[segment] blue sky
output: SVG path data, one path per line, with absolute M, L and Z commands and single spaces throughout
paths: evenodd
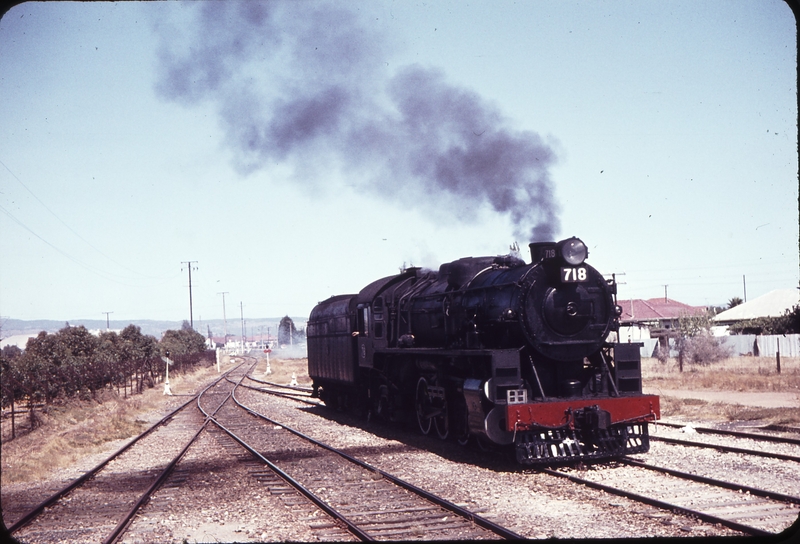
M 504 254 L 515 240 L 525 251 L 532 236 L 581 237 L 590 248 L 589 261 L 604 274 L 621 273 L 620 298 L 651 298 L 665 295 L 692 305 L 722 304 L 734 296 L 753 298 L 774 289 L 798 286 L 798 190 L 796 44 L 794 15 L 781 0 L 665 2 L 306 2 L 233 5 L 194 3 L 28 3 L 13 7 L 0 24 L 0 316 L 21 319 L 104 319 L 189 319 L 187 261 L 198 261 L 192 273 L 194 320 L 222 318 L 222 291 L 229 315 L 258 316 L 307 315 L 315 303 L 335 294 L 351 292 L 406 265 L 433 267 L 464 256 Z

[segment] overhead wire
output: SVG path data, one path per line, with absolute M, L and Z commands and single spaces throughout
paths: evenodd
M 7 215 L 10 219 L 51 248 L 66 258 L 92 273 L 102 278 L 121 285 L 132 286 L 136 285 L 117 280 L 122 276 L 115 276 L 100 269 L 87 264 L 63 250 L 40 235 L 16 217 L 4 207 L 0 204 L 0 211 Z M 156 278 L 151 276 L 151 279 L 160 279 L 164 280 L 171 279 L 177 276 L 177 274 L 170 277 Z
M 82 236 L 63 220 L 34 193 L 0 158 L 0 163 L 5 169 L 31 196 L 68 230 L 79 239 L 105 258 L 120 267 L 132 273 L 145 278 L 163 280 L 169 279 L 173 276 L 151 276 L 132 269 L 109 256 Z M 8 210 L 2 210 L 10 217 L 24 228 L 49 245 L 78 264 L 88 268 L 87 265 L 81 263 L 53 245 L 24 225 L 17 219 L 12 216 Z

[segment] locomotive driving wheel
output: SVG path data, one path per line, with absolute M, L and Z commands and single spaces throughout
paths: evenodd
M 454 416 L 454 431 L 458 444 L 465 447 L 469 442 L 470 438 L 470 434 L 468 418 L 468 410 L 466 402 L 463 398 L 457 398 Z
M 423 435 L 428 435 L 431 429 L 432 419 L 429 415 L 431 411 L 431 403 L 428 391 L 428 385 L 426 380 L 424 377 L 420 377 L 417 383 L 416 392 L 416 398 L 415 405 L 418 424 L 419 428 Z
M 385 384 L 379 387 L 378 396 L 375 408 L 375 412 L 378 419 L 382 421 L 390 421 L 390 407 L 388 387 Z
M 438 414 L 432 418 L 434 422 L 438 437 L 442 440 L 446 440 L 450 433 L 450 427 L 447 398 L 441 398 L 441 408 Z

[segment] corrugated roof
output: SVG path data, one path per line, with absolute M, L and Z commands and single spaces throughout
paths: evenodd
M 715 316 L 713 320 L 717 322 L 725 322 L 752 319 L 763 317 L 776 317 L 784 315 L 785 311 L 791 308 L 800 302 L 800 291 L 795 288 L 793 289 L 780 289 L 771 291 L 766 294 L 722 312 Z
M 704 313 L 706 310 L 706 306 L 691 306 L 675 300 L 662 297 L 644 300 L 644 299 L 617 300 L 617 304 L 622 307 L 623 312 L 620 318 L 621 322 L 642 321 L 652 321 L 666 319 L 676 319 L 685 315 L 695 315 Z

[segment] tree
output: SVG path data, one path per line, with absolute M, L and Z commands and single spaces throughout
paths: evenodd
M 63 386 L 65 395 L 71 396 L 84 390 L 94 391 L 98 382 L 98 376 L 102 376 L 102 364 L 97 361 L 95 354 L 99 344 L 99 339 L 88 331 L 83 325 L 74 327 L 65 327 L 56 333 L 56 346 L 57 350 L 54 355 L 60 366 L 62 375 L 65 379 Z
M 125 374 L 125 370 L 121 355 L 119 335 L 112 331 L 106 331 L 99 334 L 97 349 L 94 353 L 91 364 L 89 368 L 91 372 L 90 377 L 87 383 L 93 399 L 96 399 L 96 391 L 102 388 L 109 384 L 124 384 Z
M 156 373 L 156 367 L 153 363 L 158 354 L 157 342 L 154 337 L 142 334 L 140 327 L 131 324 L 121 331 L 120 335 L 122 356 L 124 360 L 128 362 L 136 379 L 137 392 L 141 393 L 146 380 L 149 386 L 153 386 Z
M 281 319 L 278 329 L 278 343 L 281 345 L 287 345 L 295 343 L 297 336 L 297 331 L 292 319 L 288 315 Z
M 47 404 L 58 395 L 60 386 L 62 382 L 60 364 L 56 356 L 57 349 L 56 345 L 57 341 L 55 335 L 42 331 L 35 337 L 28 340 L 25 351 L 20 359 L 19 366 L 22 376 L 22 385 L 31 403 L 44 399 Z
M 730 309 L 743 303 L 743 301 L 740 297 L 736 296 L 733 296 L 728 302 L 728 309 Z
M 730 334 L 753 334 L 757 335 L 786 334 L 791 334 L 800 333 L 800 303 L 792 308 L 786 310 L 782 316 L 772 317 L 763 317 L 745 320 L 732 324 L 729 328 Z
M 186 364 L 194 365 L 200 358 L 206 349 L 205 338 L 190 327 L 185 327 L 178 331 L 174 330 L 166 331 L 158 345 L 158 349 L 161 355 L 166 355 L 167 351 L 170 353 L 169 358 L 179 364 L 181 368 Z
M 12 439 L 15 438 L 16 430 L 16 425 L 15 404 L 17 400 L 22 398 L 25 393 L 22 387 L 22 375 L 18 367 L 18 362 L 22 354 L 22 350 L 16 346 L 10 345 L 4 347 L 0 355 L 0 404 L 4 408 L 10 405 L 11 413 Z

